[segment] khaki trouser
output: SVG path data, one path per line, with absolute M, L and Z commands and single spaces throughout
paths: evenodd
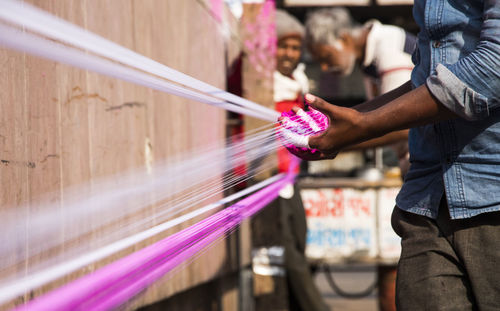
M 500 212 L 486 213 L 469 219 L 459 220 L 451 220 L 445 198 L 440 205 L 438 216 L 435 220 L 426 217 L 403 211 L 396 207 L 393 212 L 392 219 L 392 227 L 402 239 L 402 252 L 398 266 L 396 290 L 396 304 L 398 310 L 500 310 Z

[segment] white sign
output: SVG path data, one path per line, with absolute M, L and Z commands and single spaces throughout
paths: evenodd
M 392 228 L 391 221 L 392 212 L 395 206 L 395 199 L 400 189 L 401 188 L 383 188 L 378 191 L 378 203 L 377 207 L 378 213 L 379 256 L 383 261 L 395 263 L 398 261 L 401 251 L 401 239 L 397 235 Z
M 392 211 L 395 205 L 395 198 L 400 188 L 392 188 L 368 189 L 362 190 L 350 188 L 301 189 L 301 195 L 306 214 L 308 229 L 306 255 L 309 259 L 331 262 L 338 262 L 348 259 L 373 260 L 388 263 L 396 263 L 400 254 L 400 239 L 391 228 L 391 219 Z
M 304 189 L 300 191 L 306 214 L 308 227 L 306 255 L 310 258 L 317 259 L 327 259 L 333 261 L 349 257 L 374 258 L 377 252 L 376 229 L 376 190 L 366 190 L 362 191 L 348 188 L 338 189 Z

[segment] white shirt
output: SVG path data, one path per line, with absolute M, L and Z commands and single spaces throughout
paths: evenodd
M 304 72 L 305 68 L 305 64 L 299 63 L 292 74 L 292 78 L 281 74 L 278 70 L 274 71 L 274 102 L 279 102 L 287 100 L 295 100 L 299 94 L 305 94 L 309 92 L 309 84 L 308 79 Z
M 406 34 L 403 29 L 395 26 L 381 24 L 379 21 L 373 20 L 366 24 L 372 26 L 367 38 L 365 53 L 365 58 L 363 62 L 364 67 L 375 66 L 378 76 L 378 83 L 380 95 L 397 87 L 410 80 L 413 65 L 410 54 L 404 51 L 405 46 Z M 372 98 L 374 94 L 371 93 L 371 89 L 367 89 L 367 94 L 368 98 Z

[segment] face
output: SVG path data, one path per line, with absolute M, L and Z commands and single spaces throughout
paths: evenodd
M 294 37 L 290 37 L 279 40 L 278 44 L 277 53 L 277 69 L 282 75 L 290 76 L 295 69 L 300 60 L 302 43 L 301 39 Z
M 316 44 L 309 47 L 312 56 L 320 63 L 322 71 L 335 73 L 343 75 L 347 75 L 351 74 L 354 68 L 356 57 L 353 48 L 344 40 L 338 39 L 334 45 L 322 44 Z

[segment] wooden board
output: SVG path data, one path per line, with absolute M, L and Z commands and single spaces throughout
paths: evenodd
M 25 59 L 24 55 L 0 49 L 0 62 L 2 70 L 0 77 L 0 88 L 5 91 L 0 92 L 0 181 L 2 185 L 0 189 L 0 205 L 3 211 L 14 207 L 22 214 L 29 215 L 29 208 L 23 204 L 28 203 L 29 194 L 28 171 L 34 169 L 34 163 L 28 158 L 27 149 L 27 115 L 25 86 Z M 25 260 L 25 248 L 19 248 L 8 259 L 9 264 Z M 28 229 L 25 223 L 20 234 L 8 238 L 15 239 L 18 244 L 23 246 L 24 232 Z M 24 266 L 19 265 L 5 271 L 6 274 L 21 274 L 26 270 Z M 22 302 L 24 298 L 21 297 L 6 305 L 6 309 Z
M 195 151 L 199 146 L 214 143 L 225 138 L 226 112 L 218 108 L 184 99 L 86 71 L 12 51 L 0 49 L 0 62 L 2 69 L 0 80 L 0 177 L 0 212 L 16 208 L 25 208 L 26 217 L 41 208 L 37 203 L 41 195 L 60 203 L 59 212 L 64 215 L 64 201 L 70 188 L 78 187 L 83 194 L 91 195 L 95 189 L 94 181 L 135 168 L 145 170 L 182 153 Z M 51 1 L 34 0 L 28 2 L 159 62 L 220 88 L 225 88 L 226 70 L 225 49 L 229 41 L 235 38 L 225 36 L 207 3 L 202 1 L 110 0 L 86 0 Z M 129 306 L 133 308 L 159 300 L 216 277 L 238 266 L 234 240 L 229 239 L 212 248 L 197 261 L 185 269 L 152 287 Z M 19 304 L 99 267 L 125 254 L 158 240 L 159 236 L 110 258 L 88 266 L 62 279 L 29 293 L 2 307 L 8 307 Z M 27 258 L 25 252 L 30 246 L 11 256 L 13 261 L 26 260 L 25 265 L 14 268 L 22 270 L 45 260 L 55 253 L 48 252 Z M 67 224 L 57 238 L 63 241 L 74 227 L 84 228 L 92 225 L 93 220 Z M 97 230 L 74 243 L 93 245 L 93 241 L 103 237 L 104 232 Z M 151 206 L 134 217 L 151 216 L 160 207 Z M 52 252 L 64 252 L 65 244 Z M 180 229 L 176 228 L 162 235 L 167 235 Z M 133 201 L 123 203 L 133 205 Z

